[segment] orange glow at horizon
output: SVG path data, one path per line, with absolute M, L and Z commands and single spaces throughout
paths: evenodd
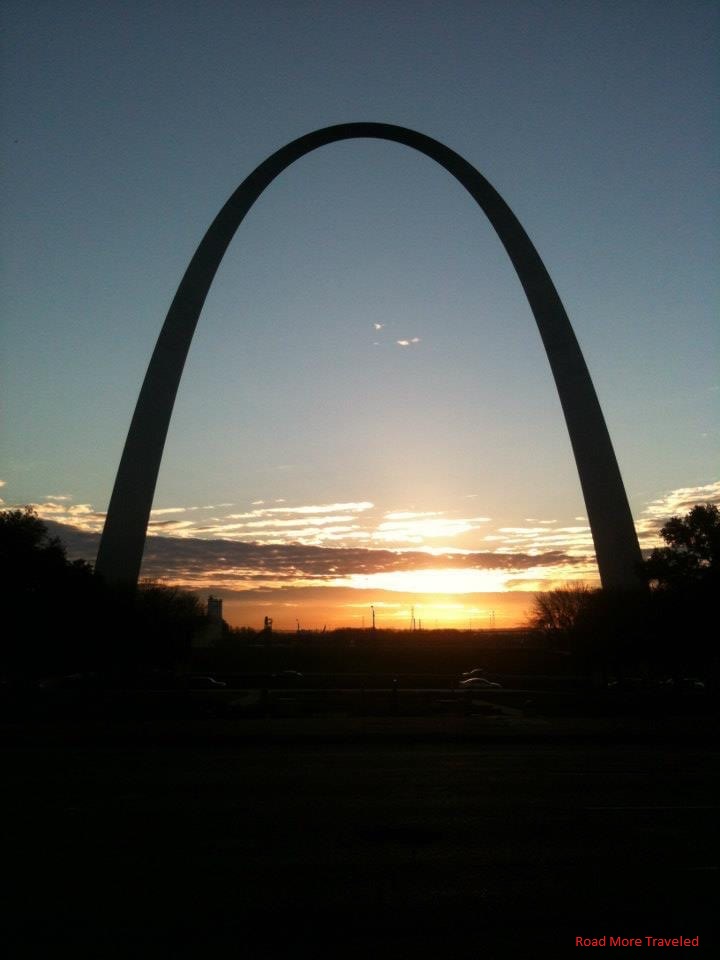
M 524 570 L 492 568 L 484 569 L 458 567 L 381 572 L 369 574 L 352 574 L 332 581 L 329 586 L 368 590 L 378 590 L 425 595 L 429 594 L 462 595 L 489 593 L 535 592 L 565 585 L 570 580 L 595 581 L 594 568 L 575 570 L 569 577 L 567 569 L 532 567 Z
M 532 605 L 532 595 L 526 591 L 513 591 L 469 594 L 403 593 L 356 591 L 359 597 L 356 601 L 346 596 L 337 600 L 331 599 L 332 589 L 322 596 L 292 600 L 288 594 L 266 599 L 232 599 L 225 602 L 224 617 L 233 626 L 252 626 L 259 629 L 265 616 L 272 616 L 276 630 L 294 632 L 299 622 L 302 629 L 311 630 L 371 627 L 373 607 L 377 629 L 409 630 L 414 616 L 416 627 L 421 626 L 423 630 L 444 629 L 482 629 L 519 627 L 525 624 Z
M 371 589 L 394 591 L 424 595 L 431 594 L 468 594 L 488 592 L 501 592 L 506 589 L 507 571 L 499 570 L 451 569 L 426 569 L 377 573 L 366 575 L 354 574 L 335 582 L 339 586 L 347 586 L 357 589 Z

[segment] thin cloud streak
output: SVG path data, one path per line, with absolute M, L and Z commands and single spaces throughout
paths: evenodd
M 451 539 L 456 536 L 474 531 L 483 523 L 487 522 L 487 518 L 465 518 L 454 519 L 437 514 L 433 516 L 425 516 L 419 515 L 415 518 L 410 517 L 403 519 L 382 521 L 372 535 L 372 540 L 396 543 L 404 543 L 423 544 L 426 538 L 435 539 Z
M 368 501 L 352 503 L 337 503 L 326 505 L 320 505 L 293 507 L 279 507 L 267 508 L 239 514 L 228 514 L 228 519 L 239 519 L 269 516 L 276 514 L 311 515 L 338 512 L 363 512 L 372 508 L 374 504 Z
M 512 552 L 516 550 L 522 550 L 534 556 L 552 548 L 565 549 L 571 556 L 583 556 L 595 551 L 589 526 L 576 526 L 560 527 L 552 530 L 545 526 L 533 526 L 531 527 L 502 527 L 495 533 L 487 535 L 484 540 L 491 543 L 496 543 L 498 552 Z

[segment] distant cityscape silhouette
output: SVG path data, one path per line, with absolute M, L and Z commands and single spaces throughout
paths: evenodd
M 115 481 L 97 557 L 95 571 L 111 582 L 136 582 L 139 575 L 152 502 L 175 397 L 195 328 L 211 283 L 228 246 L 243 219 L 265 188 L 293 162 L 321 146 L 348 139 L 375 138 L 404 144 L 435 160 L 464 186 L 488 217 L 511 259 L 535 317 L 556 384 L 571 441 L 592 534 L 602 584 L 605 589 L 639 588 L 641 555 L 632 516 L 610 437 L 588 369 L 562 302 L 537 251 L 510 208 L 487 180 L 459 154 L 432 138 L 403 127 L 379 123 L 354 123 L 329 126 L 298 138 L 268 157 L 243 181 L 218 214 L 199 245 L 176 292 L 154 350 L 139 396 Z

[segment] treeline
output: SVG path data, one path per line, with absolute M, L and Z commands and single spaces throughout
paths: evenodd
M 709 504 L 695 506 L 685 517 L 673 517 L 660 530 L 666 546 L 654 549 L 641 568 L 649 589 L 632 592 L 592 590 L 581 584 L 536 595 L 530 626 L 545 637 L 549 647 L 572 657 L 586 671 L 599 671 L 619 677 L 633 675 L 661 678 L 701 677 L 717 687 L 720 664 L 715 624 L 720 584 L 720 513 L 715 505 Z
M 143 582 L 137 589 L 107 585 L 84 560 L 69 561 L 62 544 L 31 509 L 0 511 L 0 578 L 6 597 L 6 627 L 0 650 L 0 670 L 3 676 L 36 676 L 91 671 L 121 675 L 151 669 L 189 670 L 192 653 L 194 668 L 258 670 L 283 667 L 312 670 L 357 669 L 454 670 L 476 666 L 526 671 L 625 676 L 685 677 L 698 676 L 717 686 L 720 661 L 714 625 L 720 582 L 720 514 L 716 505 L 695 506 L 684 518 L 673 517 L 661 530 L 666 546 L 654 550 L 642 569 L 649 588 L 628 593 L 592 590 L 583 585 L 537 594 L 527 633 L 504 638 L 461 631 L 423 631 L 396 633 L 348 630 L 313 636 L 281 637 L 271 632 L 225 631 L 212 647 L 191 652 L 192 640 L 210 628 L 203 604 L 195 595 L 176 587 Z M 482 654 L 482 663 L 469 662 Z
M 55 674 L 95 671 L 104 673 L 125 674 L 147 669 L 170 669 L 189 661 L 192 636 L 206 624 L 206 614 L 199 598 L 176 587 L 144 582 L 138 589 L 111 586 L 93 574 L 92 567 L 83 560 L 69 561 L 60 539 L 50 536 L 46 526 L 32 509 L 0 511 L 0 582 L 6 595 L 4 639 L 0 645 L 0 669 L 5 677 L 35 677 Z

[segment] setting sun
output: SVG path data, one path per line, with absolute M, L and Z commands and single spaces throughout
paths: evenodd
M 360 589 L 375 589 L 422 594 L 470 594 L 488 592 L 499 592 L 506 589 L 507 571 L 498 570 L 452 569 L 424 569 L 370 574 L 366 576 L 355 574 L 336 583 L 340 586 L 348 586 Z

